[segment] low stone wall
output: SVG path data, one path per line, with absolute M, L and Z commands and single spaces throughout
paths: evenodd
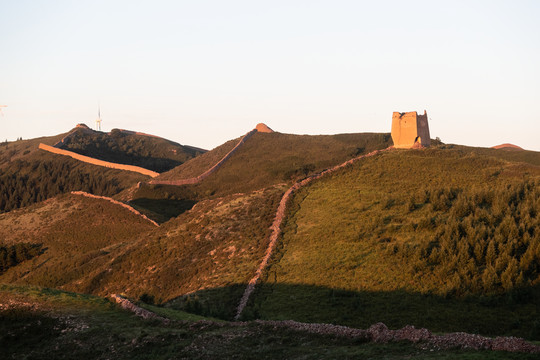
M 192 178 L 176 180 L 152 180 L 149 182 L 150 184 L 171 185 L 180 185 L 195 184 L 203 180 L 213 173 L 238 150 L 251 136 L 258 131 L 255 129 L 246 134 L 242 138 L 233 149 L 232 149 L 219 161 L 209 169 L 202 174 L 196 177 Z
M 269 326 L 275 329 L 282 328 L 303 332 L 327 336 L 333 336 L 363 340 L 378 343 L 385 343 L 407 341 L 418 344 L 423 350 L 439 350 L 455 348 L 514 352 L 525 353 L 540 353 L 540 347 L 521 338 L 511 337 L 502 337 L 490 338 L 479 335 L 460 332 L 437 335 L 424 328 L 417 328 L 409 325 L 397 330 L 390 330 L 384 323 L 377 323 L 365 330 L 338 325 L 319 323 L 303 323 L 291 320 L 278 321 L 268 320 L 255 320 L 254 323 L 264 326 Z M 114 294 L 110 297 L 117 302 L 121 307 L 145 319 L 157 319 L 168 325 L 170 320 L 138 306 L 120 295 Z M 199 324 L 221 326 L 228 326 L 224 323 L 217 323 L 207 320 L 201 320 L 193 324 Z M 249 326 L 249 322 L 236 322 L 229 325 L 241 327 Z
M 153 220 L 149 219 L 149 218 L 132 207 L 126 204 L 108 197 L 95 195 L 86 192 L 80 191 L 72 191 L 71 194 L 83 196 L 91 198 L 100 199 L 105 200 L 117 205 L 121 206 L 135 214 L 141 217 L 150 222 L 155 226 L 159 226 L 159 224 Z
M 149 176 L 153 178 L 158 176 L 159 173 L 146 169 L 137 166 L 114 163 L 101 160 L 90 157 L 66 150 L 61 149 L 41 143 L 40 143 L 38 148 L 52 153 L 61 155 L 68 156 L 77 160 L 99 166 L 121 170 L 136 172 L 145 175 Z
M 134 313 L 139 316 L 145 319 L 155 319 L 160 320 L 165 323 L 168 323 L 170 320 L 160 316 L 148 310 L 142 308 L 136 305 L 127 299 L 117 294 L 112 294 L 111 297 L 114 300 L 123 308 Z
M 272 254 L 278 239 L 281 233 L 281 225 L 285 216 L 287 204 L 292 197 L 294 192 L 313 181 L 336 171 L 361 159 L 373 156 L 383 151 L 386 151 L 392 149 L 392 147 L 382 150 L 377 150 L 365 155 L 360 156 L 349 160 L 341 164 L 308 177 L 296 183 L 286 191 L 281 200 L 279 205 L 273 222 L 271 226 L 272 232 L 270 236 L 268 248 L 262 261 L 257 269 L 255 274 L 248 284 L 238 306 L 235 318 L 237 320 L 239 319 L 248 301 L 251 294 L 254 290 L 255 286 L 267 265 Z
M 362 339 L 378 343 L 385 343 L 403 341 L 409 341 L 415 343 L 421 343 L 423 349 L 443 349 L 458 348 L 480 350 L 489 350 L 528 353 L 540 353 L 540 346 L 528 342 L 521 338 L 511 337 L 502 337 L 490 338 L 479 335 L 460 332 L 437 335 L 424 328 L 417 329 L 413 326 L 409 325 L 397 330 L 390 330 L 384 323 L 376 323 L 366 330 L 331 324 L 303 323 L 289 320 L 285 321 L 264 321 L 258 320 L 254 322 L 264 325 L 269 325 L 278 328 L 284 328 L 321 335 L 330 335 L 351 338 Z

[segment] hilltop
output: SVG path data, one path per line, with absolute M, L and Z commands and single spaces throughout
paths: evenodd
M 98 159 L 120 164 L 133 165 L 158 172 L 163 172 L 171 169 L 207 151 L 191 146 L 184 146 L 172 141 L 155 136 L 127 130 L 115 129 L 108 133 L 92 130 L 83 124 L 79 124 L 58 142 L 55 147 Z
M 257 128 L 208 152 L 150 136 L 124 131 L 107 134 L 81 127 L 55 137 L 11 143 L 0 151 L 3 184 L 0 202 L 5 213 L 0 215 L 0 247 L 22 256 L 0 274 L 0 283 L 37 285 L 105 297 L 114 293 L 141 300 L 158 312 L 182 311 L 232 321 L 248 284 L 258 272 L 261 277 L 239 318 L 329 323 L 364 328 L 381 321 L 394 330 L 409 324 L 439 332 L 462 331 L 487 335 L 511 335 L 540 340 L 540 310 L 539 227 L 540 152 L 508 151 L 437 143 L 428 149 L 392 150 L 390 134 L 363 133 L 313 136 L 282 134 L 261 123 Z M 111 162 L 128 158 L 131 147 L 139 165 L 152 163 L 156 157 L 182 162 L 155 177 L 80 162 L 72 158 L 34 149 L 41 142 L 75 151 L 77 147 Z M 75 190 L 108 196 L 126 204 L 69 193 Z M 193 151 L 188 159 L 167 157 L 171 149 Z M 154 224 L 129 206 L 161 224 Z

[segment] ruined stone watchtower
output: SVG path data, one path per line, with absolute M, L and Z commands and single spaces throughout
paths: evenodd
M 412 148 L 416 146 L 423 146 L 425 147 L 430 146 L 430 137 L 427 112 L 425 110 L 423 115 L 418 115 L 416 111 L 414 112 L 407 112 L 403 113 L 397 112 L 393 112 L 391 134 L 395 149 L 396 148 Z

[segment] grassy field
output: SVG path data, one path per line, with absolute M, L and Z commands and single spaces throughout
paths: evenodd
M 536 339 L 540 338 L 539 284 L 540 280 L 540 223 L 537 215 L 540 208 L 540 168 L 530 165 L 511 163 L 498 159 L 460 150 L 431 149 L 419 151 L 396 151 L 365 160 L 314 183 L 295 195 L 277 253 L 245 316 L 272 319 L 290 318 L 305 321 L 326 321 L 357 326 L 366 326 L 375 321 L 382 321 L 392 327 L 400 327 L 408 323 L 438 331 L 463 330 L 488 334 L 512 334 Z
M 145 321 L 119 308 L 105 299 L 92 296 L 43 288 L 0 285 L 0 345 L 3 357 L 10 358 L 41 359 L 45 358 L 66 359 L 149 359 L 209 359 L 224 358 L 247 359 L 314 359 L 327 358 L 442 359 L 535 359 L 538 355 L 484 351 L 450 350 L 424 350 L 413 344 L 406 342 L 379 344 L 332 336 L 317 335 L 254 323 L 239 325 L 206 321 L 198 322 L 201 318 L 178 311 L 165 310 L 173 321 L 167 326 L 158 321 Z

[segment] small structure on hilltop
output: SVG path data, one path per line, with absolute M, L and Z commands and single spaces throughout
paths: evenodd
M 425 110 L 423 115 L 418 115 L 416 111 L 412 112 L 406 112 L 402 113 L 398 112 L 393 112 L 391 134 L 395 149 L 396 148 L 428 147 L 431 144 L 428 122 L 427 112 Z
M 97 131 L 101 131 L 101 123 L 102 121 L 100 113 L 100 107 L 98 107 L 98 118 L 96 120 L 96 129 Z
M 273 133 L 274 131 L 265 124 L 263 123 L 258 123 L 255 129 L 259 132 L 264 133 Z

